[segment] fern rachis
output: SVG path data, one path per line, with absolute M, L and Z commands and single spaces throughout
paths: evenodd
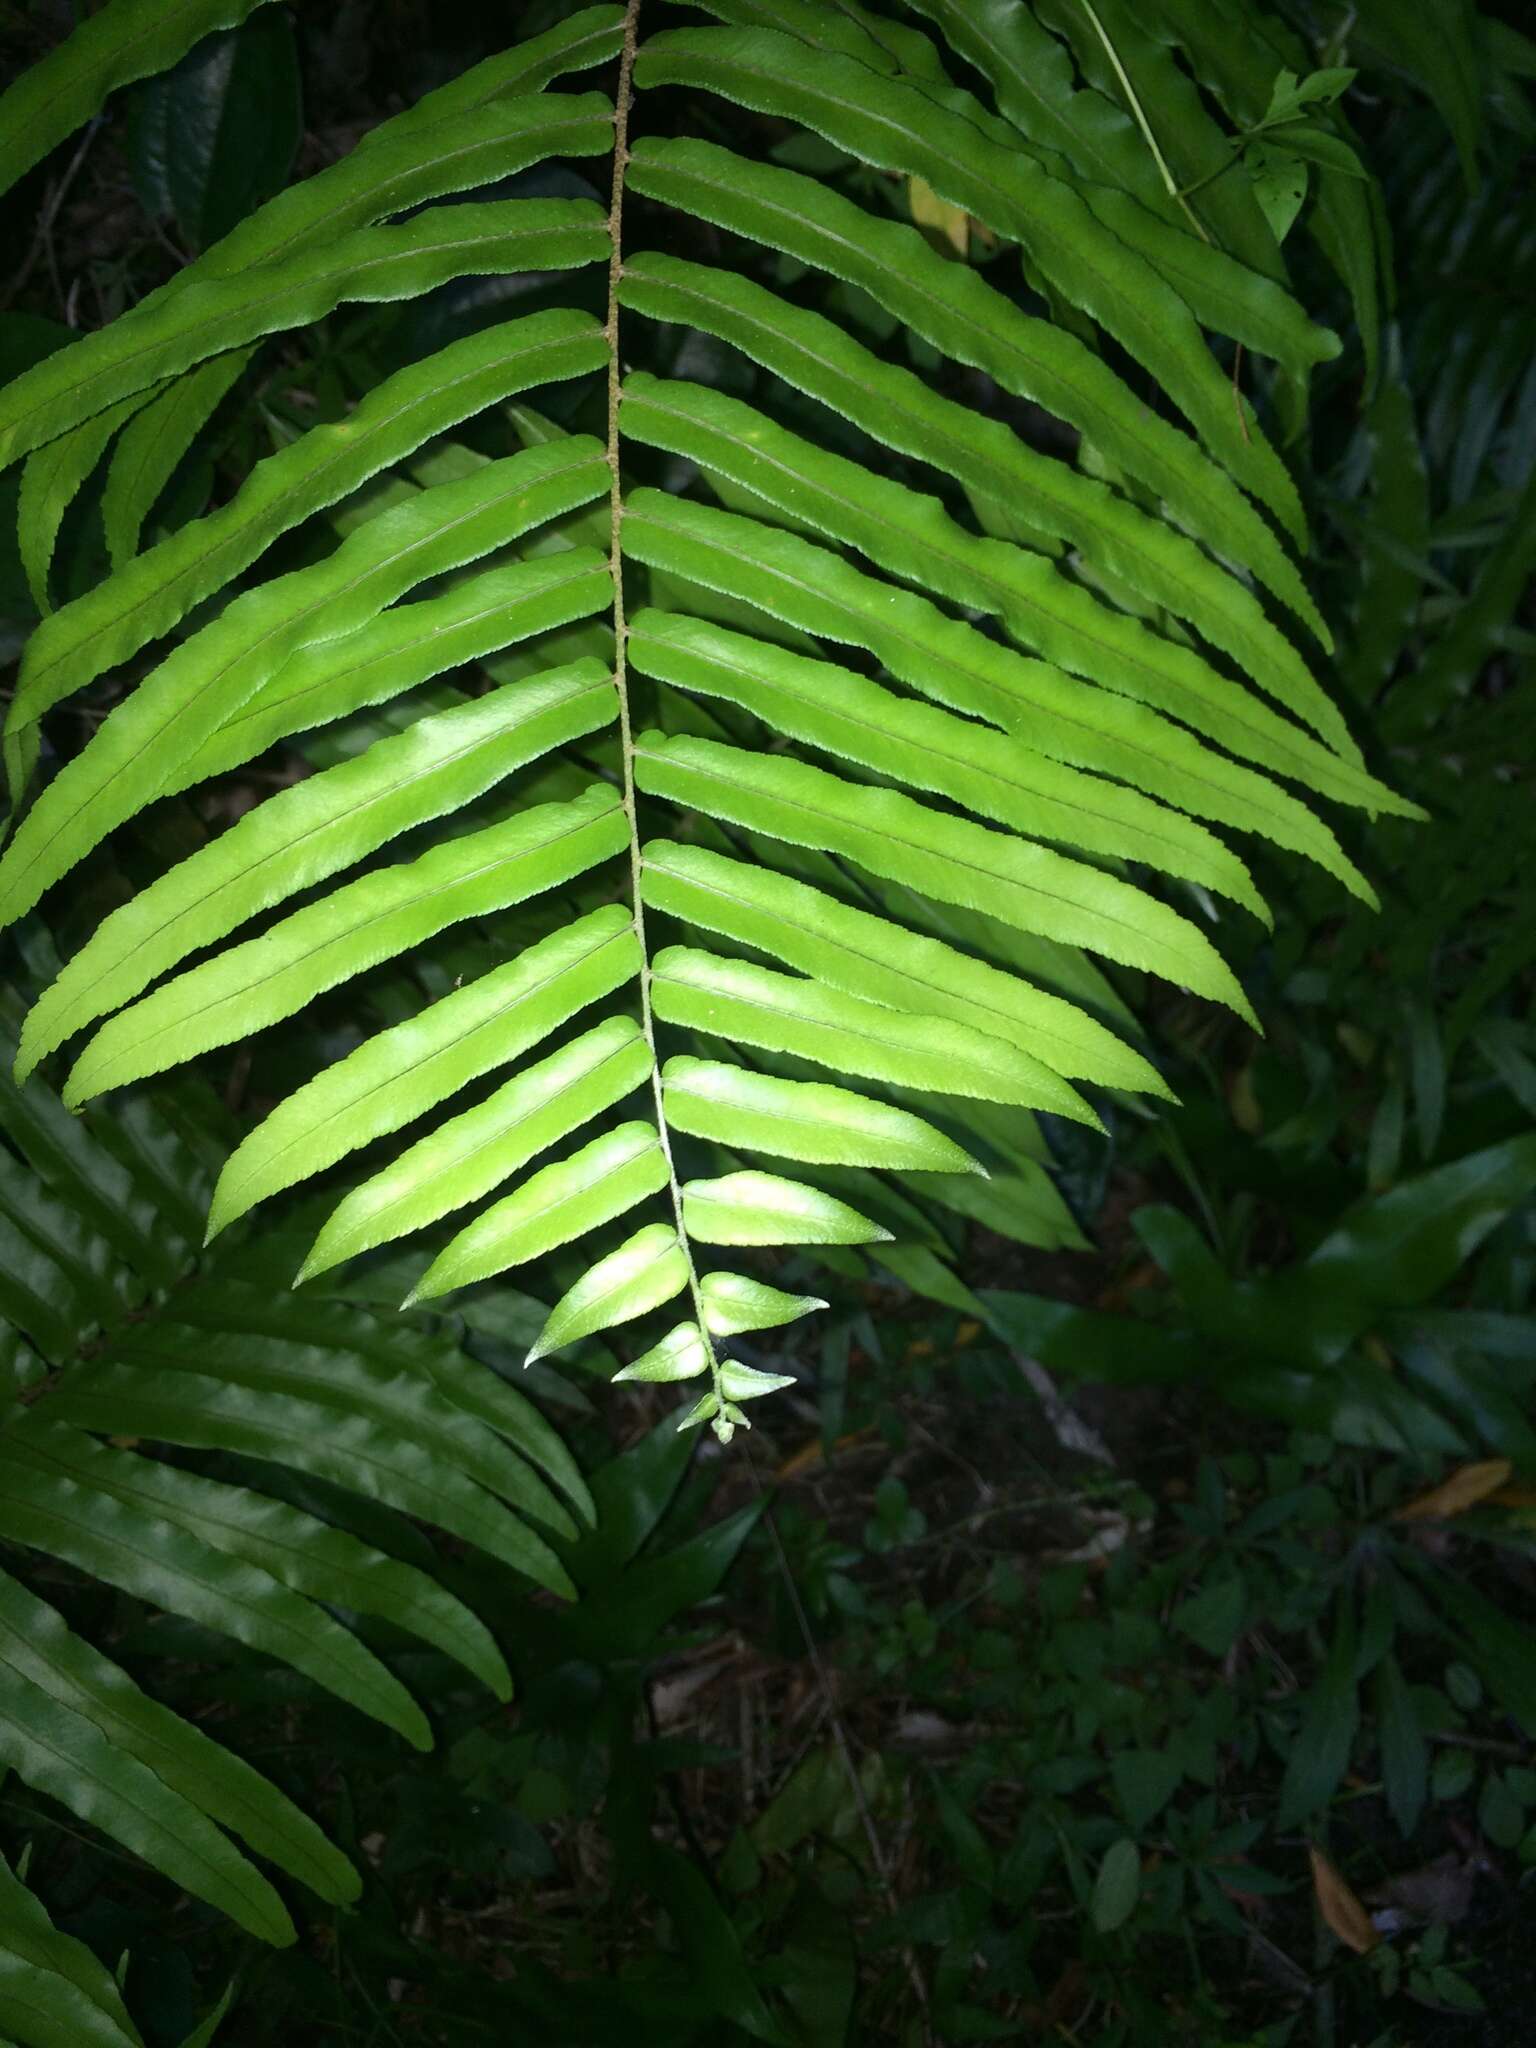
M 1207 336 L 1274 357 L 1270 412 L 1295 424 L 1310 368 L 1338 349 L 1289 293 L 1279 244 L 1240 197 L 1177 203 L 1107 118 L 1094 48 L 1044 4 L 990 42 L 941 0 L 923 7 L 949 41 L 852 5 L 714 0 L 721 26 L 674 26 L 661 0 L 588 8 L 424 97 L 317 176 L 291 186 L 110 325 L 57 350 L 0 391 L 0 461 L 21 461 L 21 553 L 40 606 L 4 731 L 16 826 L 0 860 L 0 920 L 14 925 L 185 796 L 283 746 L 308 770 L 112 907 L 43 989 L 20 1030 L 12 1231 L 19 1272 L 0 1309 L 57 1376 L 0 1444 L 58 1552 L 142 1591 L 147 1579 L 55 1510 L 74 1485 L 194 1546 L 163 1598 L 208 1615 L 237 1567 L 264 1575 L 239 1624 L 417 1740 L 415 1702 L 302 1605 L 368 1579 L 390 1613 L 499 1687 L 506 1672 L 476 1617 L 312 1518 L 241 1524 L 238 1489 L 101 1444 L 109 1434 L 270 1461 L 426 1516 L 558 1592 L 569 1588 L 555 1549 L 589 1503 L 556 1437 L 506 1382 L 470 1372 L 446 1322 L 389 1324 L 334 1297 L 353 1261 L 386 1262 L 413 1308 L 526 1268 L 551 1307 L 530 1359 L 621 1329 L 626 1379 L 699 1384 L 685 1417 L 729 1436 L 786 1377 L 753 1363 L 751 1339 L 824 1305 L 761 1277 L 762 1256 L 790 1247 L 942 1278 L 970 1223 L 1072 1241 L 1036 1113 L 1094 1124 L 1108 1095 L 1167 1092 L 1126 1000 L 1149 973 L 1252 1016 L 1219 944 L 1224 917 L 1268 914 L 1235 832 L 1309 859 L 1367 901 L 1371 886 L 1315 805 L 1411 813 L 1370 769 L 1308 656 L 1330 638 L 1295 556 L 1302 504 L 1286 464 Z M 347 1005 L 348 1035 L 226 1152 L 208 1207 L 212 1253 L 124 1242 L 113 1192 L 177 1200 L 167 1138 L 124 1179 L 89 1133 L 71 1153 L 48 1062 L 71 1108 L 285 1024 L 298 1046 L 321 1000 Z M 287 417 L 227 501 L 175 525 L 157 513 L 166 477 L 274 338 L 476 279 L 531 286 L 541 300 L 402 363 L 360 341 L 351 404 L 315 425 Z M 98 1729 L 118 1679 L 65 1631 L 51 1678 L 19 1645 L 55 1634 L 15 1588 L 16 1696 L 52 1683 L 85 1757 L 123 1764 L 112 1826 L 184 1883 L 188 1860 L 137 1827 L 129 1783 L 163 1735 L 209 1862 L 202 1891 L 274 1939 L 284 1911 L 213 1826 L 251 1808 L 254 1845 L 341 1897 L 351 1879 L 313 1828 L 153 1718 Z M 67 116 L 175 56 L 152 0 L 112 0 L 21 99 Z M 49 610 L 63 515 L 98 468 L 109 571 Z M 314 1181 L 332 1205 L 287 1261 L 280 1307 L 232 1270 Z M 43 725 L 104 678 L 131 686 L 72 757 L 43 771 Z M 995 266 L 932 246 L 915 221 L 918 189 L 991 237 Z M 1140 52 L 1207 149 L 1188 81 L 1162 44 Z M 85 1257 L 49 1174 L 95 1190 Z M 1356 202 L 1331 180 L 1314 229 L 1326 253 Z M 185 33 L 243 14 L 242 0 L 195 0 Z M 122 1294 L 155 1296 L 149 1328 L 118 1329 Z M 17 1716 L 26 1772 L 51 1783 Z M 565 89 L 603 65 L 614 91 Z M 1190 65 L 1217 62 L 1186 23 Z

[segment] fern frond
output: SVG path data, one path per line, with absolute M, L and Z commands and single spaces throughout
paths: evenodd
M 711 142 L 689 137 L 637 142 L 628 175 L 632 188 L 796 258 L 858 287 L 951 360 L 983 370 L 1015 397 L 1036 402 L 1084 434 L 1118 467 L 1163 498 L 1182 524 L 1212 551 L 1243 562 L 1326 641 L 1327 629 L 1294 563 L 1257 510 L 1220 466 L 1206 460 L 1172 424 L 1139 403 L 1098 354 L 1069 330 L 1028 314 L 978 273 L 947 262 L 909 225 L 880 217 L 799 172 L 747 160 Z M 1032 521 L 1031 506 L 1018 513 Z
M 49 2048 L 52 2041 L 79 2043 L 81 2048 L 142 2048 L 142 2040 L 128 2012 L 115 1979 L 86 1944 L 54 1927 L 39 1900 L 0 1858 L 0 2023 L 20 2048 Z
M 300 1278 L 420 1234 L 426 1258 L 412 1302 L 530 1266 L 556 1302 L 533 1356 L 644 1318 L 630 1377 L 708 1381 L 692 1413 L 728 1436 L 771 1383 L 721 1345 L 814 1305 L 713 1261 L 713 1246 L 867 1245 L 954 1298 L 943 1257 L 966 1222 L 1071 1242 L 1034 1112 L 1099 1122 L 1091 1090 L 1164 1091 L 1126 998 L 1148 973 L 1253 1016 L 1219 945 L 1223 916 L 1268 916 L 1250 865 L 1216 828 L 1255 833 L 1370 899 L 1370 885 L 1312 804 L 1412 813 L 1369 768 L 1294 628 L 1332 644 L 1300 567 L 1301 501 L 1283 457 L 1207 335 L 1269 359 L 1286 432 L 1300 424 L 1308 374 L 1339 348 L 1289 291 L 1281 248 L 1242 180 L 1179 190 L 1231 156 L 1220 110 L 1251 105 L 1266 60 L 1247 31 L 1221 54 L 1207 8 L 1145 23 L 1124 8 L 924 6 L 936 35 L 861 5 L 719 0 L 720 26 L 670 28 L 659 0 L 579 14 L 381 123 L 349 157 L 276 198 L 122 319 L 40 363 L 0 395 L 0 458 L 25 456 L 24 540 L 41 589 L 64 506 L 115 441 L 104 496 L 113 571 L 38 626 L 6 730 L 13 790 L 29 790 L 41 722 L 76 689 L 136 662 L 138 683 L 30 803 L 0 864 L 0 917 L 11 921 L 146 808 L 287 742 L 310 771 L 105 916 L 28 1018 L 23 1072 L 95 1026 L 65 1085 L 72 1105 L 251 1036 L 330 991 L 355 990 L 356 1042 L 277 1103 L 223 1166 L 210 1231 L 323 1175 L 337 1181 Z M 48 1402 L 54 1424 L 279 1456 L 426 1508 L 414 1454 L 457 1475 L 435 1486 L 436 1519 L 554 1583 L 522 1516 L 559 1530 L 549 1458 L 462 1446 L 442 1408 L 383 1382 L 373 1338 L 323 1301 L 282 1328 L 224 1285 L 207 1314 L 266 1334 L 205 1373 L 195 1318 L 119 1347 Z M 169 450 L 182 447 L 266 337 L 359 304 L 412 303 L 445 281 L 534 270 L 561 304 L 449 342 L 258 462 L 228 503 L 135 550 Z M 888 207 L 916 179 L 1018 256 L 1026 281 L 942 254 Z M 501 183 L 555 157 L 599 172 L 610 198 L 502 196 Z M 703 100 L 740 146 L 644 129 L 661 87 Z M 755 146 L 784 123 L 847 156 L 853 176 L 809 177 Z M 545 91 L 563 73 L 618 58 L 617 93 Z M 1332 178 L 1316 232 L 1347 240 L 1351 215 Z M 433 968 L 454 932 L 472 969 L 458 985 Z M 483 1412 L 495 1442 L 519 1444 L 526 1417 Z M 698 382 L 702 337 L 730 367 Z
M 18 1091 L 0 1091 L 0 1350 L 14 1401 L 0 1434 L 0 1537 L 17 1552 L 36 1551 L 281 1662 L 423 1749 L 432 1741 L 423 1711 L 378 1650 L 331 1611 L 372 1618 L 432 1646 L 505 1699 L 508 1667 L 486 1626 L 425 1572 L 269 1493 L 151 1455 L 151 1443 L 220 1450 L 316 1477 L 457 1534 L 561 1595 L 573 1589 L 546 1537 L 571 1538 L 592 1504 L 567 1450 L 527 1399 L 435 1333 L 394 1330 L 353 1305 L 282 1296 L 240 1277 L 241 1254 L 194 1272 L 200 1216 L 220 1153 L 218 1111 L 199 1089 L 140 1105 L 106 1147 L 38 1082 Z M 356 1896 L 358 1876 L 308 1815 L 210 1736 L 156 1703 L 13 1576 L 0 1575 L 0 1758 L 23 1779 L 269 1941 L 293 1939 L 286 1907 L 230 1836 L 331 1901 Z M 28 1970 L 52 1967 L 38 1948 Z

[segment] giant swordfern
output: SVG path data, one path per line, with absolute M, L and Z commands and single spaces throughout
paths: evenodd
M 1088 93 L 1042 71 L 1048 121 L 1024 87 L 1054 11 L 928 9 L 996 92 L 996 111 L 950 78 L 942 45 L 868 9 L 771 0 L 712 5 L 721 26 L 657 26 L 633 4 L 584 10 L 387 120 L 342 161 L 279 196 L 126 315 L 37 365 L 0 394 L 0 458 L 23 460 L 23 546 L 39 592 L 67 500 L 121 433 L 152 422 L 171 447 L 136 495 L 118 443 L 107 485 L 117 566 L 35 630 L 5 732 L 13 797 L 28 802 L 43 718 L 69 693 L 159 645 L 139 683 L 25 808 L 0 866 L 0 916 L 13 921 L 144 807 L 367 706 L 402 705 L 381 738 L 274 796 L 109 915 L 32 1008 L 21 1042 L 21 1074 L 94 1025 L 64 1088 L 73 1105 L 255 1032 L 467 918 L 520 931 L 514 907 L 563 895 L 571 911 L 485 974 L 369 1038 L 288 1097 L 233 1152 L 212 1199 L 211 1231 L 395 1131 L 422 1132 L 344 1197 L 316 1238 L 300 1277 L 454 1217 L 411 1299 L 422 1302 L 578 1243 L 597 1254 L 552 1311 L 536 1353 L 656 1311 L 670 1324 L 627 1375 L 704 1383 L 691 1414 L 727 1437 L 771 1379 L 732 1358 L 728 1341 L 807 1307 L 737 1267 L 736 1247 L 864 1244 L 900 1235 L 899 1173 L 953 1204 L 1019 1112 L 1095 1119 L 1083 1089 L 1158 1089 L 1151 1065 L 1060 986 L 1109 992 L 1081 955 L 1155 973 L 1248 1014 L 1243 994 L 1191 907 L 1220 896 L 1264 916 L 1249 870 L 1212 826 L 1255 832 L 1370 892 L 1307 796 L 1374 811 L 1406 808 L 1370 772 L 1296 642 L 1328 638 L 1290 549 L 1303 532 L 1295 485 L 1201 328 L 1273 357 L 1294 394 L 1337 343 L 1305 318 L 1223 192 L 1215 232 L 1147 199 L 1143 158 L 1089 147 Z M 593 269 L 607 311 L 553 308 L 491 326 L 383 379 L 349 413 L 268 454 L 227 504 L 132 551 L 165 469 L 265 337 L 352 304 L 411 298 L 465 276 Z M 1038 298 L 1020 300 L 839 183 L 724 146 L 726 106 L 822 138 L 874 193 L 914 179 L 1017 251 Z M 1058 460 L 868 341 L 847 308 L 871 303 L 929 352 L 1074 428 L 1091 463 Z M 640 325 L 664 322 L 730 346 L 786 404 L 624 366 Z M 461 196 L 551 159 L 608 158 L 608 200 Z M 601 384 L 599 432 L 562 433 L 511 401 L 572 377 Z M 274 540 L 328 513 L 345 536 L 310 566 L 262 575 Z M 462 439 L 489 409 L 523 421 L 528 446 L 489 460 Z M 411 691 L 467 662 L 496 684 L 414 715 Z M 650 94 L 682 90 L 707 136 L 645 133 Z M 563 73 L 616 63 L 616 95 L 548 90 Z M 539 664 L 539 637 L 586 619 L 575 658 Z M 625 206 L 669 227 L 667 252 L 635 245 Z M 504 1078 L 466 1108 L 453 1101 L 483 1075 Z M 632 465 L 696 488 L 631 483 Z M 591 770 L 523 772 L 556 754 Z M 409 833 L 426 849 L 375 861 Z

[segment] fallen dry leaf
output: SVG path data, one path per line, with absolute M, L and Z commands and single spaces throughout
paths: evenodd
M 1518 1484 L 1498 1487 L 1488 1498 L 1489 1504 L 1523 1510 L 1536 1508 L 1536 1487 Z
M 1510 1479 L 1513 1469 L 1509 1459 L 1493 1459 L 1470 1463 L 1458 1468 L 1440 1484 L 1398 1508 L 1394 1520 L 1446 1519 L 1466 1511 L 1500 1489 Z
M 1380 1936 L 1365 1908 L 1331 1863 L 1314 1847 L 1309 1847 L 1314 1889 L 1319 1909 L 1326 1924 L 1341 1942 L 1356 1953 L 1367 1954 L 1379 1943 Z
M 908 180 L 908 204 L 913 221 L 940 252 L 964 258 L 968 253 L 970 222 L 966 211 L 942 199 L 924 179 L 913 174 Z
M 820 1437 L 809 1441 L 780 1465 L 774 1477 L 781 1481 L 791 1479 L 817 1467 L 825 1461 L 825 1450 Z M 834 1446 L 834 1454 L 862 1447 L 877 1436 L 874 1428 L 866 1428 L 841 1437 Z
M 1405 1925 L 1456 1924 L 1470 1911 L 1478 1864 L 1450 1851 L 1430 1863 L 1387 1880 L 1367 1895 L 1371 1904 L 1381 1909 L 1373 1918 L 1382 1933 L 1395 1933 Z

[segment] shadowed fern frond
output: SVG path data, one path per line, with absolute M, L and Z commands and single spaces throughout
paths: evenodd
M 508 1668 L 488 1628 L 426 1572 L 284 1497 L 286 1476 L 376 1504 L 382 1527 L 407 1514 L 484 1550 L 557 1594 L 573 1589 L 545 1534 L 571 1538 L 592 1504 L 568 1452 L 532 1404 L 442 1334 L 397 1325 L 349 1302 L 273 1294 L 236 1242 L 198 1262 L 203 1209 L 227 1141 L 227 1119 L 202 1085 L 183 1080 L 93 1132 L 36 1081 L 0 1087 L 0 1358 L 12 1396 L 0 1442 L 0 1538 L 11 1552 L 41 1554 L 288 1666 L 423 1749 L 432 1743 L 426 1715 L 365 1634 L 379 1622 L 428 1644 L 505 1699 Z M 292 1940 L 292 1922 L 275 1889 L 230 1837 L 333 1902 L 356 1896 L 357 1874 L 306 1813 L 209 1734 L 157 1702 L 22 1582 L 19 1554 L 0 1576 L 0 1758 L 21 1778 L 267 1940 Z M 221 1477 L 150 1452 L 151 1443 L 222 1455 Z

